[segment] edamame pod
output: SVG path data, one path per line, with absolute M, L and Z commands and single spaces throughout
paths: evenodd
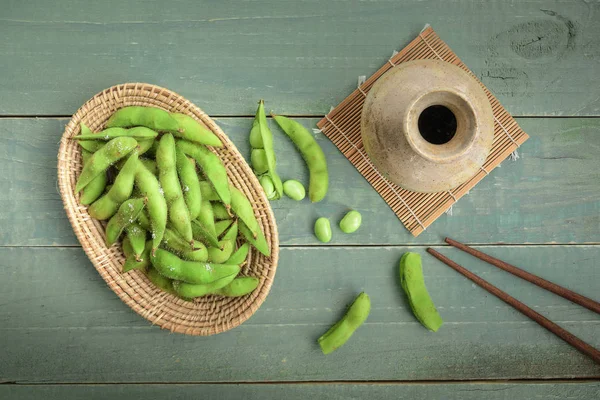
M 237 249 L 226 262 L 228 264 L 235 264 L 240 265 L 244 263 L 248 255 L 249 251 L 249 243 L 245 243 Z
M 110 118 L 106 124 L 107 128 L 116 127 L 124 127 L 143 126 L 158 131 L 179 131 L 179 123 L 166 111 L 155 107 L 133 106 L 129 106 L 117 110 Z
M 207 179 L 210 181 L 221 201 L 227 206 L 229 206 L 231 202 L 231 197 L 226 169 L 217 155 L 202 145 L 183 140 L 178 140 L 177 145 L 182 152 L 196 160 Z
M 201 222 L 197 219 L 192 221 L 192 226 L 193 236 L 195 240 L 203 241 L 210 245 L 214 247 L 218 247 L 219 245 L 218 239 L 215 233 L 204 227 Z
M 220 201 L 219 197 L 210 183 L 206 181 L 200 181 L 201 196 L 203 200 L 214 201 Z
M 224 296 L 229 297 L 240 297 L 248 294 L 254 291 L 257 287 L 259 283 L 259 279 L 254 277 L 237 277 L 226 286 L 213 292 L 212 294 Z
M 148 278 L 156 287 L 165 292 L 170 294 L 177 295 L 177 294 L 173 288 L 173 281 L 170 279 L 160 274 L 154 267 L 150 266 L 146 274 Z
M 207 284 L 194 284 L 186 283 L 181 281 L 177 281 L 173 282 L 173 287 L 175 291 L 179 296 L 187 298 L 192 298 L 199 297 L 205 295 L 210 294 L 228 285 L 235 279 L 236 275 L 230 275 Z
M 212 204 L 208 201 L 203 200 L 198 218 L 196 219 L 202 226 L 211 236 L 216 237 L 215 220 Z
M 82 190 L 80 198 L 80 203 L 83 205 L 88 205 L 94 202 L 103 192 L 106 186 L 107 180 L 106 173 L 102 173 L 98 175 Z M 85 150 L 82 150 L 82 158 L 84 166 L 88 161 L 93 154 Z
M 198 241 L 194 242 L 193 249 L 189 243 L 179 236 L 171 229 L 167 228 L 163 237 L 163 241 L 161 247 L 163 246 L 174 252 L 184 260 L 204 262 L 208 260 L 208 252 L 206 246 L 202 243 Z
M 367 318 L 370 312 L 371 305 L 369 296 L 363 292 L 354 300 L 343 318 L 334 325 L 324 334 L 317 340 L 324 354 L 328 354 L 334 351 L 343 345 L 352 335 L 355 331 Z
M 173 134 L 178 137 L 189 141 L 201 144 L 208 145 L 215 147 L 223 147 L 221 140 L 212 132 L 203 126 L 193 118 L 185 114 L 177 113 L 171 113 L 171 116 L 179 123 L 179 131 L 174 131 Z
M 238 221 L 238 227 L 239 231 L 244 237 L 248 243 L 249 243 L 265 256 L 269 257 L 271 253 L 270 254 L 270 249 L 267 241 L 261 229 L 258 235 L 255 239 L 251 230 L 247 227 L 243 221 Z
M 120 205 L 129 198 L 132 194 L 134 184 L 134 180 L 138 166 L 138 153 L 134 151 L 128 158 L 123 165 L 109 191 L 92 204 L 88 210 L 89 214 L 94 218 L 100 220 L 105 220 L 113 216 L 117 211 Z
M 306 163 L 309 170 L 310 177 L 309 186 L 309 197 L 312 202 L 320 202 L 325 196 L 328 189 L 328 170 L 325 155 L 319 145 L 310 132 L 299 123 L 295 121 L 282 116 L 273 115 L 274 119 L 299 150 Z
M 198 216 L 200 211 L 202 200 L 202 196 L 199 179 L 195 167 L 195 161 L 190 159 L 180 150 L 176 148 L 176 160 L 177 170 L 183 193 L 183 196 L 189 212 L 190 219 L 196 219 Z
M 230 186 L 231 198 L 231 207 L 233 211 L 245 225 L 249 228 L 252 233 L 254 238 L 256 238 L 261 230 L 259 223 L 254 214 L 253 208 L 250 202 L 242 192 L 233 186 Z
M 148 199 L 147 206 L 147 210 L 151 228 L 150 230 L 153 244 L 152 251 L 154 253 L 162 241 L 167 222 L 167 213 L 168 207 L 157 178 L 139 161 L 135 175 L 135 183 L 142 195 Z
M 105 144 L 106 143 L 89 140 L 91 141 L 79 141 L 79 144 L 83 149 L 93 153 L 97 151 L 105 145 Z M 93 134 L 93 133 L 89 127 L 82 122 L 80 124 L 80 134 L 83 135 L 88 135 Z
M 332 237 L 332 233 L 330 223 L 328 219 L 324 217 L 321 217 L 316 220 L 314 228 L 315 235 L 320 242 L 326 243 L 330 242 Z
M 210 283 L 222 278 L 238 274 L 241 268 L 237 265 L 207 263 L 186 261 L 167 251 L 162 249 L 157 249 L 155 255 L 151 255 L 151 260 L 152 264 L 160 274 L 168 278 L 195 284 L 205 284 Z
M 122 272 L 125 273 L 131 270 L 146 270 L 150 265 L 150 253 L 152 245 L 152 241 L 147 241 L 139 261 L 135 257 L 128 238 L 125 238 L 122 243 L 123 251 L 126 257 L 126 260 L 122 268 Z
M 188 242 L 192 242 L 193 240 L 190 215 L 185 202 L 177 173 L 175 140 L 172 134 L 168 133 L 163 135 L 160 140 L 156 155 L 156 160 L 159 172 L 159 179 L 168 207 L 168 216 L 169 220 L 178 233 Z
M 131 137 L 137 140 L 145 140 L 157 138 L 158 133 L 151 129 L 141 126 L 128 129 L 118 127 L 108 128 L 100 132 L 83 134 L 83 133 L 72 138 L 76 140 L 94 140 L 107 141 L 119 137 Z
M 215 221 L 230 219 L 232 215 L 230 214 L 222 203 L 218 202 L 213 202 L 209 204 L 211 204 L 213 216 Z
M 110 246 L 115 243 L 122 232 L 127 226 L 135 222 L 145 205 L 147 200 L 145 199 L 130 199 L 121 204 L 117 212 L 109 221 L 106 227 L 105 233 L 106 235 L 106 245 Z
M 232 219 L 224 219 L 215 222 L 215 233 L 217 237 L 220 237 L 231 225 L 233 221 Z
M 75 191 L 79 192 L 87 185 L 98 175 L 105 172 L 110 166 L 128 154 L 136 148 L 137 144 L 135 139 L 127 137 L 120 137 L 111 140 L 102 148 L 93 154 L 83 168 L 76 185 Z
M 127 225 L 125 229 L 127 237 L 133 252 L 134 257 L 137 261 L 141 261 L 142 254 L 144 251 L 146 243 L 146 230 L 141 227 L 138 223 L 134 222 L 128 225 Z
M 221 241 L 219 241 L 219 248 L 212 247 L 208 249 L 208 253 L 209 261 L 216 263 L 225 263 L 229 259 L 232 254 L 235 247 L 235 241 L 237 237 L 238 231 L 238 226 L 237 222 L 234 222 L 224 235 Z
M 144 140 L 138 140 L 138 155 L 142 155 L 147 153 L 152 147 L 156 141 L 157 140 L 151 139 L 146 139 Z
M 356 231 L 360 226 L 362 221 L 362 217 L 360 213 L 354 210 L 347 213 L 342 219 L 339 224 L 340 229 L 345 233 L 352 233 Z
M 437 311 L 425 285 L 420 254 L 412 252 L 407 252 L 402 257 L 400 261 L 400 283 L 408 298 L 413 313 L 423 326 L 432 331 L 435 332 L 442 326 L 443 320 Z

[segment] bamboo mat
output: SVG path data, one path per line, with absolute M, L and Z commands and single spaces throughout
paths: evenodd
M 426 27 L 410 44 L 389 59 L 387 63 L 363 83 L 343 101 L 321 120 L 316 125 L 338 148 L 367 180 L 388 204 L 408 230 L 416 237 L 420 234 L 472 188 L 529 138 L 528 136 L 499 102 L 447 45 L 438 36 L 431 27 Z M 495 123 L 494 141 L 490 154 L 478 173 L 465 183 L 449 191 L 430 193 L 421 193 L 405 190 L 384 178 L 371 162 L 363 147 L 360 129 L 360 119 L 365 98 L 373 85 L 384 73 L 400 63 L 419 59 L 439 59 L 456 65 L 469 73 L 483 88 L 492 106 Z

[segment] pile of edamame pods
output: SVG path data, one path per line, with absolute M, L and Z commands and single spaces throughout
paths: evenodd
M 266 256 L 270 256 L 269 246 L 256 218 L 251 204 L 241 191 L 229 184 L 225 168 L 218 156 L 205 146 L 222 147 L 219 138 L 188 115 L 175 113 L 152 107 L 131 106 L 118 109 L 108 121 L 103 131 L 94 133 L 82 123 L 80 135 L 75 137 L 83 150 L 83 168 L 76 185 L 82 204 L 89 205 L 88 214 L 99 220 L 108 220 L 106 227 L 106 245 L 111 246 L 124 236 L 122 245 L 126 260 L 123 266 L 123 272 L 136 269 L 145 271 L 149 279 L 161 289 L 187 300 L 204 295 L 241 296 L 251 293 L 258 285 L 259 281 L 256 277 L 238 277 L 251 245 Z

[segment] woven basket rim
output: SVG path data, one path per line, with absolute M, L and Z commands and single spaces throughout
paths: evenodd
M 224 332 L 238 326 L 254 314 L 266 298 L 272 285 L 277 267 L 279 252 L 278 233 L 274 215 L 269 202 L 257 178 L 239 151 L 216 123 L 198 107 L 182 96 L 165 88 L 147 83 L 125 83 L 110 87 L 98 93 L 80 107 L 67 124 L 61 139 L 58 155 L 58 186 L 66 213 L 73 229 L 86 254 L 103 279 L 125 304 L 152 323 L 173 332 L 205 336 Z M 81 168 L 81 148 L 70 138 L 78 134 L 82 120 L 94 131 L 100 130 L 114 111 L 128 105 L 147 105 L 161 108 L 171 112 L 181 112 L 193 117 L 213 132 L 223 143 L 223 148 L 209 148 L 219 156 L 225 165 L 230 183 L 244 193 L 253 205 L 256 216 L 264 232 L 271 251 L 271 257 L 265 257 L 252 248 L 247 265 L 243 267 L 241 275 L 257 276 L 260 280 L 258 288 L 247 296 L 232 298 L 213 296 L 202 297 L 193 302 L 184 301 L 155 287 L 142 271 L 131 271 L 122 275 L 121 268 L 124 258 L 119 243 L 107 249 L 104 243 L 104 229 L 102 223 L 90 217 L 85 206 L 80 205 L 74 190 L 75 182 Z

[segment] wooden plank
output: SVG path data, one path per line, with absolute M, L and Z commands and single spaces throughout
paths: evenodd
M 0 382 L 32 382 L 191 382 L 371 380 L 531 379 L 600 377 L 600 367 L 554 336 L 425 253 L 425 247 L 334 247 L 284 248 L 272 292 L 257 313 L 243 325 L 226 333 L 210 337 L 193 337 L 170 333 L 150 325 L 121 302 L 106 286 L 79 248 L 0 248 L 0 335 L 3 339 L 0 349 Z M 483 250 L 590 297 L 598 297 L 600 246 L 483 246 Z M 457 250 L 441 248 L 443 252 L 596 347 L 600 346 L 600 322 L 595 314 L 483 263 Z M 397 283 L 397 265 L 402 252 L 411 250 L 423 253 L 427 286 L 446 323 L 437 333 L 427 332 L 412 315 Z M 329 356 L 322 355 L 315 340 L 341 316 L 347 304 L 362 290 L 370 294 L 373 305 L 369 319 L 343 348 Z
M 600 174 L 598 138 L 600 119 L 519 119 L 519 123 L 533 136 L 520 150 L 521 159 L 516 162 L 506 161 L 453 207 L 453 216 L 444 216 L 417 238 L 413 238 L 385 203 L 327 138 L 321 135 L 316 136 L 327 155 L 331 178 L 329 194 L 323 202 L 312 204 L 308 201 L 296 202 L 286 198 L 271 203 L 275 211 L 282 245 L 306 245 L 319 244 L 313 236 L 313 221 L 321 215 L 331 218 L 335 236 L 330 245 L 351 244 L 440 244 L 444 235 L 451 235 L 460 240 L 471 243 L 600 243 Z M 0 246 L 78 245 L 66 217 L 56 186 L 56 156 L 59 138 L 66 120 L 62 119 L 0 119 L 0 186 L 0 195 Z M 285 179 L 296 178 L 306 183 L 308 179 L 303 161 L 292 144 L 270 121 L 274 132 L 279 173 Z M 248 134 L 252 120 L 245 118 L 224 118 L 217 121 L 245 156 L 249 157 Z M 350 207 L 363 213 L 363 224 L 359 232 L 351 235 L 342 234 L 336 223 Z M 309 130 L 314 126 L 316 119 L 300 119 Z
M 72 400 L 71 399 L 103 400 L 108 398 L 116 400 L 137 398 L 152 399 L 186 399 L 193 398 L 226 400 L 233 399 L 257 400 L 272 399 L 303 400 L 307 398 L 326 399 L 416 399 L 479 400 L 484 396 L 486 400 L 516 400 L 538 398 L 549 398 L 579 400 L 588 400 L 600 397 L 600 382 L 569 383 L 467 383 L 445 384 L 392 384 L 386 383 L 342 384 L 171 384 L 59 385 L 0 385 L 0 397 L 6 400 L 20 399 Z
M 598 2 L 538 1 L 521 2 L 460 0 L 435 4 L 414 0 L 400 2 L 389 0 L 339 2 L 314 0 L 289 3 L 263 0 L 236 4 L 190 0 L 178 1 L 176 7 L 163 7 L 161 2 L 109 0 L 92 5 L 82 0 L 70 0 L 50 8 L 41 0 L 12 4 L 4 9 L 0 21 L 0 52 L 3 56 L 3 69 L 0 75 L 0 113 L 6 115 L 70 115 L 87 99 L 100 90 L 119 83 L 141 81 L 162 85 L 182 94 L 210 113 L 221 115 L 251 115 L 259 98 L 266 98 L 278 112 L 299 115 L 322 115 L 346 96 L 356 85 L 357 75 L 369 75 L 382 65 L 392 53 L 411 41 L 428 22 L 512 113 L 518 115 L 600 115 L 600 76 L 596 73 L 600 55 L 600 24 L 595 17 L 600 10 Z

